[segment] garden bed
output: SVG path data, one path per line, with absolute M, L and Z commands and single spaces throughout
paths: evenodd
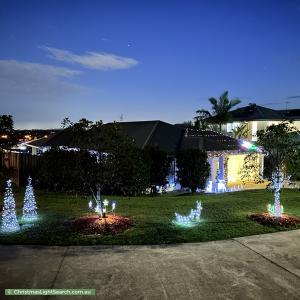
M 296 217 L 284 214 L 283 213 L 281 217 L 276 217 L 268 213 L 256 213 L 258 214 L 253 214 L 249 216 L 250 219 L 255 221 L 263 225 L 271 226 L 290 227 L 297 227 L 298 224 L 300 224 L 300 219 Z
M 84 216 L 70 221 L 70 225 L 72 229 L 76 232 L 84 234 L 95 234 L 110 235 L 114 235 L 122 232 L 128 229 L 133 226 L 133 222 L 130 218 L 114 215 L 109 215 L 105 218 L 101 218 L 97 215 L 92 215 L 88 216 Z

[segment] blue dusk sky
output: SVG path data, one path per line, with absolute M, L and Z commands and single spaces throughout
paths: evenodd
M 243 106 L 251 102 L 277 109 L 300 107 L 300 1 L 296 0 L 178 1 L 154 1 L 125 1 L 60 0 L 42 1 L 0 0 L 0 88 L 1 114 L 13 114 L 16 128 L 40 128 L 59 127 L 62 119 L 67 116 L 74 120 L 84 117 L 93 120 L 114 121 L 123 116 L 124 121 L 160 119 L 172 123 L 182 122 L 193 118 L 197 109 L 210 107 L 207 99 L 212 96 L 217 97 L 225 90 L 229 90 L 229 97 L 240 97 Z

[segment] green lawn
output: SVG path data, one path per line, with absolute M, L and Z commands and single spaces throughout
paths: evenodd
M 40 191 L 35 192 L 38 201 L 39 211 L 41 217 L 35 226 L 10 235 L 0 235 L 0 244 L 34 244 L 57 245 L 100 244 L 157 244 L 210 241 L 257 234 L 274 232 L 285 229 L 266 227 L 246 218 L 248 214 L 265 211 L 267 203 L 272 200 L 272 194 L 265 190 L 246 191 L 214 195 L 179 195 L 128 198 L 122 197 L 106 197 L 118 200 L 117 209 L 117 214 L 131 217 L 135 221 L 135 226 L 121 234 L 114 236 L 106 236 L 92 235 L 86 236 L 73 233 L 63 222 L 70 218 L 84 215 L 88 213 L 87 205 L 88 201 L 85 197 L 59 193 L 48 193 Z M 195 205 L 196 200 L 201 200 L 203 205 L 202 222 L 194 228 L 182 228 L 171 224 L 175 211 L 186 215 Z M 282 203 L 286 213 L 300 217 L 300 192 L 296 190 L 283 190 L 282 195 Z M 21 216 L 23 193 L 16 193 L 18 216 Z

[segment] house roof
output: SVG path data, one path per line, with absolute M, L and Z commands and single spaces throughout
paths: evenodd
M 210 130 L 189 130 L 183 138 L 181 142 L 180 149 L 198 149 L 208 151 L 243 151 L 243 148 L 241 148 L 239 140 Z
M 284 119 L 283 115 L 282 115 L 281 111 L 279 111 L 268 108 L 254 104 L 251 104 L 251 105 L 239 108 L 230 112 L 231 121 L 244 121 L 265 120 L 280 120 Z
M 36 139 L 29 142 L 26 142 L 26 146 L 27 145 L 31 147 L 34 147 L 38 148 L 43 146 L 43 143 L 49 138 L 41 137 L 43 138 Z
M 65 146 L 69 146 L 71 145 L 72 137 L 72 131 L 69 129 L 64 129 L 66 130 L 62 130 L 54 134 L 47 137 L 48 138 L 43 138 L 26 143 L 28 146 L 39 147 L 52 147 Z
M 142 121 L 126 122 L 122 122 L 118 123 L 130 137 L 132 137 L 138 147 L 143 148 L 148 145 L 158 146 L 163 150 L 167 152 L 175 152 L 178 147 L 180 141 L 183 134 L 183 130 L 171 124 L 157 120 L 152 121 Z
M 285 117 L 283 118 L 294 120 L 300 120 L 300 109 L 290 109 L 286 110 L 279 110 L 279 112 Z
M 194 148 L 209 151 L 243 151 L 238 140 L 213 131 L 195 130 L 187 130 L 183 127 L 170 124 L 159 120 L 147 121 L 123 122 L 118 123 L 124 130 L 135 142 L 138 147 L 143 148 L 148 145 L 158 146 L 161 149 L 169 153 L 174 153 L 179 149 L 187 149 Z M 48 137 L 33 141 L 27 144 L 30 146 L 39 147 L 72 146 L 72 129 L 66 129 Z M 103 126 L 111 126 L 113 123 L 108 123 Z

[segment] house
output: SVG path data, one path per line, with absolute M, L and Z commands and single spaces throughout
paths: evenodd
M 293 121 L 294 126 L 300 130 L 300 109 L 280 110 L 276 110 L 254 104 L 249 104 L 248 106 L 242 107 L 237 109 L 230 112 L 230 121 L 226 124 L 222 125 L 222 130 L 225 134 L 232 135 L 234 130 L 244 124 L 246 124 L 247 128 L 247 134 L 246 138 L 251 141 L 257 141 L 257 131 L 264 130 L 269 126 L 273 124 L 277 124 L 285 120 Z M 210 121 L 213 123 L 213 116 Z
M 241 176 L 240 172 L 243 167 L 246 155 L 253 151 L 257 152 L 260 171 L 262 174 L 263 168 L 263 154 L 258 151 L 258 149 L 254 150 L 242 141 L 210 130 L 189 130 L 181 125 L 174 125 L 158 120 L 153 121 L 119 122 L 122 129 L 131 137 L 138 147 L 143 148 L 148 145 L 156 146 L 165 151 L 174 158 L 170 168 L 170 172 L 168 179 L 169 183 L 168 190 L 179 189 L 176 176 L 176 163 L 175 154 L 177 150 L 184 149 L 198 149 L 206 151 L 208 155 L 208 159 L 211 169 L 209 183 L 211 190 L 218 190 L 218 183 L 220 188 L 225 189 L 227 185 L 237 185 L 241 183 Z M 66 129 L 46 138 L 27 143 L 27 146 L 33 149 L 32 154 L 42 153 L 46 150 L 52 147 L 70 147 L 72 134 L 70 130 Z M 102 125 L 108 127 L 111 123 Z

